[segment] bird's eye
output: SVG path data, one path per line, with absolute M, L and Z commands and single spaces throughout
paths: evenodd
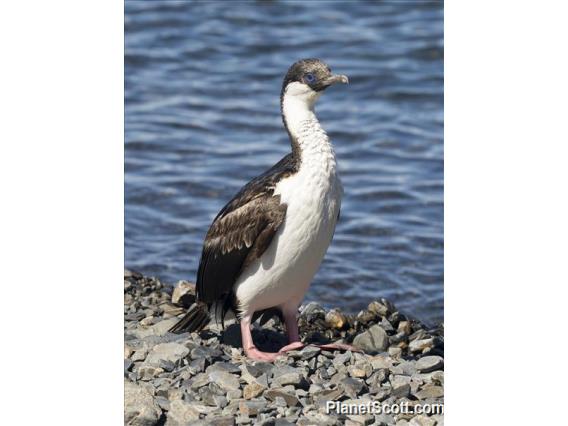
M 316 77 L 311 73 L 307 73 L 304 78 L 306 82 L 310 84 L 315 82 L 316 81 Z

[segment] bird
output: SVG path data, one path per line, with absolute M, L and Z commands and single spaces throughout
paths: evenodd
M 281 117 L 291 144 L 291 151 L 270 169 L 250 181 L 222 208 L 214 219 L 205 237 L 196 279 L 196 301 L 181 320 L 169 330 L 174 333 L 201 331 L 209 322 L 214 312 L 221 310 L 222 322 L 228 310 L 235 312 L 240 325 L 244 353 L 250 359 L 270 362 L 288 351 L 302 348 L 304 344 L 300 342 L 297 315 L 300 304 L 331 243 L 339 217 L 343 188 L 338 174 L 336 156 L 333 146 L 315 114 L 315 104 L 325 90 L 334 85 L 349 83 L 348 76 L 332 73 L 330 67 L 319 58 L 301 59 L 291 65 L 284 77 L 280 95 Z M 251 327 L 258 315 L 275 308 L 283 318 L 289 343 L 275 353 L 259 351 L 252 340 Z M 327 346 L 342 349 L 342 345 Z

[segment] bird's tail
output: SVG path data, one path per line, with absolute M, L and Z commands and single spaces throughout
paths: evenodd
M 204 303 L 197 302 L 192 305 L 184 317 L 168 330 L 170 332 L 174 333 L 195 332 L 202 330 L 210 321 L 210 316 L 208 306 Z

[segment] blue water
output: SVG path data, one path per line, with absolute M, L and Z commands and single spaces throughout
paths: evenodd
M 279 114 L 279 94 L 283 75 L 293 62 L 303 57 L 320 57 L 336 72 L 349 75 L 351 84 L 326 90 L 317 107 L 318 115 L 335 146 L 345 192 L 340 219 L 332 245 L 306 297 L 330 307 L 337 306 L 354 313 L 378 297 L 390 298 L 402 311 L 432 324 L 443 320 L 443 9 L 441 3 L 407 2 L 215 2 L 126 2 L 125 9 L 125 252 L 126 266 L 171 283 L 180 279 L 195 280 L 203 238 L 214 215 L 243 184 L 278 161 L 290 148 Z

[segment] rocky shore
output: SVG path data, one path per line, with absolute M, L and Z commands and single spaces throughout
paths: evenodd
M 131 271 L 125 271 L 124 292 L 124 329 L 125 424 L 132 425 L 342 425 L 367 425 L 428 426 L 443 425 L 443 414 L 415 414 L 418 407 L 440 407 L 443 402 L 444 386 L 443 328 L 431 329 L 397 311 L 391 303 L 383 299 L 371 302 L 367 308 L 356 315 L 348 315 L 336 309 L 326 311 L 314 302 L 301 306 L 299 324 L 302 341 L 306 343 L 345 342 L 359 348 L 364 352 L 331 352 L 312 346 L 288 353 L 273 364 L 249 361 L 240 346 L 240 332 L 236 324 L 228 325 L 225 330 L 214 324 L 199 333 L 174 334 L 166 332 L 195 300 L 194 284 L 182 281 L 173 287 Z M 257 325 L 252 335 L 260 349 L 275 351 L 287 342 L 279 317 L 261 318 L 262 326 Z M 395 407 L 396 413 L 346 412 L 339 408 L 339 402 L 349 405 Z

